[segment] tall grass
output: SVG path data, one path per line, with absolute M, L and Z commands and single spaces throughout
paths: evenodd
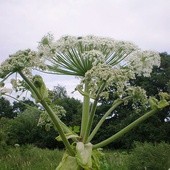
M 62 158 L 63 151 L 57 150 L 42 149 L 28 145 L 26 146 L 9 148 L 5 150 L 6 151 L 0 153 L 0 170 L 54 170 L 57 166 L 61 160 Z M 102 163 L 106 164 L 103 166 L 105 170 L 126 170 L 125 160 L 127 156 L 126 152 L 122 153 L 110 151 L 106 151 L 106 159 Z
M 129 153 L 122 151 L 117 151 L 105 150 L 105 159 L 101 160 L 103 165 L 102 170 L 159 170 L 168 170 L 170 167 L 170 145 L 165 143 L 155 144 L 155 145 L 148 143 L 142 144 L 136 144 L 135 148 Z M 0 170 L 54 170 L 62 159 L 63 151 L 57 150 L 42 149 L 28 145 L 27 146 L 8 148 L 0 148 Z
M 30 146 L 24 146 L 26 147 L 22 147 L 12 148 L 8 149 L 5 154 L 1 155 L 0 156 L 0 170 L 54 170 L 57 166 L 61 160 L 63 152 L 58 150 L 56 150 L 42 149 Z

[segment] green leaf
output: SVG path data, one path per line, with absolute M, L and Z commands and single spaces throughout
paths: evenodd
M 170 94 L 169 94 L 165 92 L 160 92 L 159 95 L 161 99 L 170 100 Z
M 158 100 L 154 97 L 150 97 L 149 99 L 149 103 L 152 109 L 157 109 L 158 107 Z
M 74 138 L 78 138 L 80 137 L 76 134 L 70 133 L 68 133 L 64 135 L 67 137 L 65 138 L 70 139 Z M 59 136 L 55 138 L 57 141 L 62 141 L 61 137 Z
M 92 151 L 92 169 L 96 170 L 107 169 L 109 169 L 107 167 L 108 165 L 106 160 L 105 155 L 102 151 L 102 148 L 99 148 Z
M 92 158 L 91 160 L 92 152 L 92 144 L 90 143 L 85 144 L 81 142 L 78 142 L 76 146 L 76 157 L 78 164 L 86 170 L 88 170 L 92 169 Z
M 57 170 L 80 170 L 80 166 L 79 166 L 75 157 L 70 156 L 66 153 L 64 153 L 64 155 L 62 159 L 62 160 L 59 165 L 56 169 Z
M 169 105 L 169 103 L 164 99 L 165 100 L 160 100 L 162 101 L 158 102 L 158 108 L 162 109 L 163 108 Z

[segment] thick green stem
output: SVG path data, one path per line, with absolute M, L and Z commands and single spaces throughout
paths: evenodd
M 89 118 L 88 123 L 88 124 L 85 134 L 85 141 L 87 141 L 88 135 L 89 135 L 91 130 L 94 117 L 97 106 L 97 102 L 98 104 L 97 100 L 95 100 L 92 106 Z
M 67 138 L 66 137 L 62 128 L 60 125 L 60 121 L 61 122 L 59 118 L 58 117 L 48 105 L 44 100 L 42 100 L 41 96 L 38 92 L 36 88 L 32 82 L 20 71 L 19 73 L 20 75 L 25 81 L 34 92 L 42 105 L 47 112 L 54 124 L 54 125 L 58 131 L 59 134 L 63 142 L 66 147 L 66 150 L 67 148 L 69 154 L 72 156 L 76 155 L 75 154 Z
M 116 107 L 123 103 L 123 100 L 117 100 L 112 106 L 104 115 L 98 123 L 90 135 L 87 141 L 88 142 L 90 142 L 93 138 L 103 123 L 106 119 L 112 112 Z
M 56 114 L 54 114 L 54 113 L 50 107 L 49 107 L 45 101 L 41 101 L 41 103 L 49 115 L 55 126 L 58 131 L 59 134 L 62 140 L 68 151 L 71 156 L 74 156 L 75 154 L 72 148 L 71 147 L 71 146 L 68 140 L 65 135 L 63 130 L 62 127 L 61 128 L 59 121 L 60 123 L 60 120 Z
M 100 94 L 103 90 L 105 86 L 106 82 L 103 82 L 100 87 L 98 91 L 95 99 L 91 109 L 89 118 L 88 123 L 88 124 L 85 135 L 85 141 L 87 141 L 87 139 L 90 133 L 92 126 L 94 118 L 95 113 L 96 111 L 97 105 L 99 98 Z
M 82 116 L 81 127 L 81 131 L 80 135 L 82 138 L 84 143 L 85 141 L 85 135 L 88 124 L 89 114 L 90 103 L 90 99 L 89 95 L 85 95 L 84 98 L 83 105 Z M 88 94 L 89 94 L 89 91 L 88 82 L 85 82 L 85 88 L 84 92 Z
M 147 119 L 151 116 L 158 111 L 158 109 L 154 109 L 146 113 L 142 116 L 127 126 L 114 135 L 107 139 L 97 144 L 93 145 L 93 149 L 100 148 L 105 146 L 112 142 L 113 142 L 121 137 L 126 133 L 130 131 L 130 130 L 134 128 L 141 123 Z

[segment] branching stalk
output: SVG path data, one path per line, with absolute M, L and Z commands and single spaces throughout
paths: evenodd
M 90 133 L 92 126 L 94 118 L 95 113 L 96 111 L 97 105 L 99 98 L 100 94 L 103 90 L 105 86 L 106 82 L 103 82 L 100 87 L 97 94 L 93 104 L 91 108 L 90 114 L 88 122 L 88 124 L 85 135 L 85 141 L 86 141 Z
M 121 137 L 132 129 L 134 128 L 141 123 L 147 119 L 151 116 L 158 111 L 160 110 L 156 108 L 146 113 L 142 116 L 127 126 L 118 132 L 114 135 L 107 139 L 97 144 L 93 145 L 93 149 L 95 149 L 103 147 L 107 145 L 112 142 L 113 142 Z
M 93 138 L 103 123 L 106 119 L 112 112 L 116 107 L 123 103 L 123 100 L 117 100 L 112 106 L 103 116 L 94 129 L 88 138 L 88 141 L 86 142 L 90 142 Z
M 36 88 L 32 82 L 20 71 L 19 72 L 20 76 L 22 77 L 32 90 L 33 90 L 37 97 L 40 101 L 40 102 L 45 109 L 49 115 L 55 126 L 58 131 L 59 134 L 63 142 L 66 147 L 66 150 L 67 148 L 69 154 L 72 156 L 76 155 L 75 154 L 67 138 L 66 137 L 62 128 L 60 125 L 60 120 L 56 114 L 55 115 L 53 111 L 44 100 L 42 100 L 41 96 L 38 92 Z

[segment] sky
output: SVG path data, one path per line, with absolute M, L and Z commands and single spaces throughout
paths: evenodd
M 19 50 L 23 50 L 28 48 L 36 50 L 38 43 L 45 34 L 52 33 L 55 37 L 57 39 L 64 35 L 73 35 L 77 36 L 94 35 L 113 38 L 119 40 L 124 40 L 133 42 L 143 50 L 153 50 L 159 52 L 166 52 L 170 53 L 170 0 L 149 0 L 145 1 L 141 0 L 47 0 L 0 0 L 0 63 L 6 59 L 9 55 L 14 53 Z M 66 88 L 70 96 L 79 80 L 67 76 L 47 76 L 46 79 L 48 87 L 52 89 L 55 85 L 59 84 L 66 87 Z M 79 97 L 78 94 L 74 94 L 75 96 Z

